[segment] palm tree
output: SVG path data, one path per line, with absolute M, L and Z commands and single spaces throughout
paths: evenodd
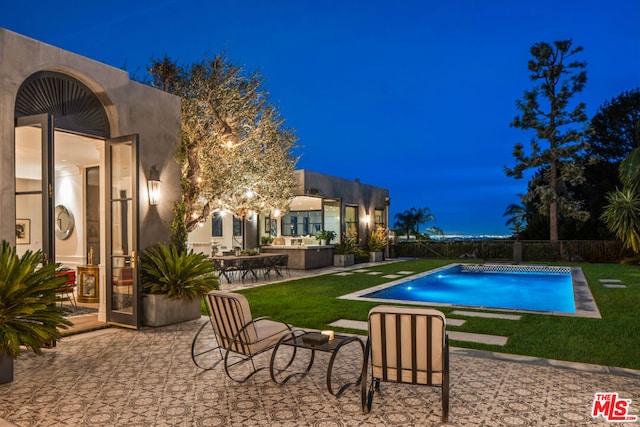
M 396 222 L 395 222 L 394 227 L 400 232 L 407 235 L 407 241 L 410 235 L 421 236 L 419 229 L 421 224 L 425 224 L 431 221 L 437 220 L 428 207 L 422 208 L 418 208 L 412 207 L 412 208 L 401 213 L 395 215 Z M 431 234 L 443 235 L 443 231 L 437 227 L 428 227 L 426 231 Z
M 635 124 L 635 138 L 637 145 L 621 163 L 619 169 L 619 176 L 624 188 L 613 191 L 607 196 L 608 204 L 605 208 L 601 217 L 608 227 L 622 242 L 625 248 L 630 248 L 636 255 L 640 250 L 640 120 Z
M 512 230 L 515 236 L 518 236 L 524 229 L 526 225 L 526 209 L 523 205 L 515 204 L 511 204 L 507 206 L 507 207 L 502 217 L 508 217 L 505 225 L 509 226 L 509 229 Z
M 394 226 L 399 233 L 406 234 L 407 240 L 408 240 L 415 226 L 415 220 L 413 215 L 410 210 L 405 210 L 404 212 L 395 214 L 394 218 L 396 219 Z

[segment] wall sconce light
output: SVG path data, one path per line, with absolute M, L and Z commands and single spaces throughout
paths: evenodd
M 156 205 L 159 203 L 161 186 L 161 182 L 159 176 L 159 172 L 154 164 L 151 169 L 149 173 L 147 183 L 148 183 L 148 187 L 149 205 Z
M 370 215 L 366 214 L 364 220 L 366 225 L 369 225 L 370 221 Z

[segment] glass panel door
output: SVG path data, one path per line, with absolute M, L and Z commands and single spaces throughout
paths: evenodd
M 336 237 L 331 243 L 340 243 L 342 240 L 340 222 L 340 200 L 328 199 L 323 199 L 323 224 L 324 230 L 329 231 L 335 231 Z
M 138 240 L 137 214 L 138 210 L 138 135 L 133 135 L 114 139 L 107 140 L 107 184 L 108 192 L 107 215 L 107 322 L 138 328 L 139 325 L 138 312 L 138 254 L 137 250 Z
M 23 254 L 27 250 L 42 251 L 45 262 L 53 261 L 55 250 L 52 236 L 53 218 L 53 179 L 53 117 L 49 114 L 20 117 L 16 119 L 15 136 L 15 184 L 16 192 L 15 196 L 16 210 L 16 247 L 19 254 Z

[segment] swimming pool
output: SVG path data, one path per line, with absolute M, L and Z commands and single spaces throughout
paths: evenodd
M 385 302 L 408 303 L 416 302 L 432 305 L 448 305 L 521 311 L 548 312 L 571 315 L 576 314 L 576 297 L 574 293 L 575 283 L 572 273 L 572 268 L 550 266 L 486 264 L 455 264 L 401 280 L 361 291 L 343 297 L 343 298 Z M 593 302 L 586 280 L 584 284 Z M 579 307 L 582 312 L 584 307 Z

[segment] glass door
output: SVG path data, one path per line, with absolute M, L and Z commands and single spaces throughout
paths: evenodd
M 45 262 L 53 261 L 55 250 L 52 232 L 54 214 L 53 207 L 54 172 L 53 159 L 53 141 L 54 135 L 53 116 L 49 114 L 20 117 L 16 119 L 15 136 L 15 170 L 16 236 L 16 247 L 19 254 L 23 254 L 27 250 L 42 251 Z
M 107 140 L 106 153 L 106 163 L 108 196 L 106 213 L 107 235 L 107 273 L 106 278 L 107 322 L 135 328 L 139 326 L 138 309 L 139 305 L 138 278 L 138 223 L 138 135 L 132 135 L 113 139 Z

